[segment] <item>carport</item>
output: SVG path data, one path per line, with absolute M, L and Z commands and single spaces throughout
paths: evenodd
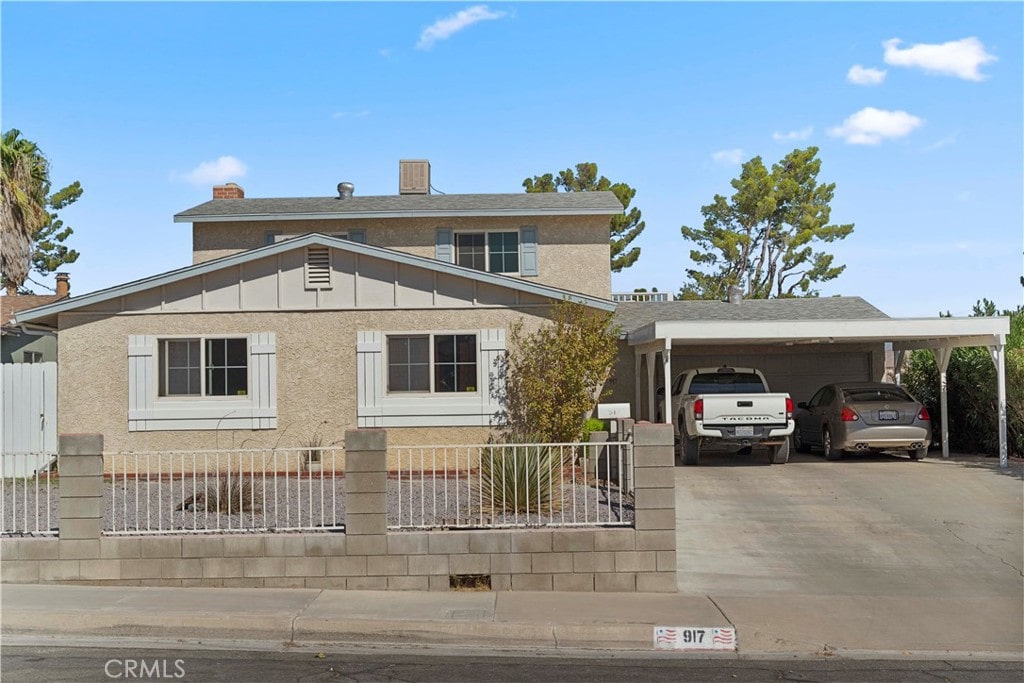
M 881 380 L 885 368 L 879 357 L 887 342 L 893 347 L 897 372 L 906 351 L 931 348 L 936 358 L 940 379 L 942 455 L 949 457 L 946 377 L 951 352 L 955 347 L 987 347 L 997 370 L 999 451 L 1001 468 L 1008 467 L 1007 449 L 1005 343 L 1010 324 L 1007 317 L 917 318 L 893 319 L 856 297 L 838 297 L 830 299 L 801 299 L 730 302 L 668 302 L 660 304 L 620 304 L 617 315 L 626 332 L 626 344 L 634 350 L 635 410 L 638 419 L 656 420 L 656 388 L 660 380 L 661 386 L 670 386 L 675 374 L 696 364 L 721 365 L 704 359 L 748 358 L 759 352 L 766 358 L 788 358 L 807 367 L 806 357 L 826 367 L 834 362 L 837 372 L 849 372 L 849 378 Z M 686 357 L 687 365 L 673 369 L 673 355 Z

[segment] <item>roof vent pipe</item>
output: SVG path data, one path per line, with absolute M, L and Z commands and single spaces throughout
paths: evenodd
M 339 195 L 339 199 L 348 199 L 352 197 L 354 192 L 354 185 L 350 182 L 342 182 L 337 185 L 337 190 Z
M 728 303 L 739 305 L 743 300 L 743 288 L 737 285 L 729 285 L 728 290 L 727 299 Z

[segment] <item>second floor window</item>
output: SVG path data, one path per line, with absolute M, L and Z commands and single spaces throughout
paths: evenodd
M 494 273 L 519 273 L 519 234 L 515 230 L 506 232 L 471 232 L 455 234 L 455 261 L 458 265 Z

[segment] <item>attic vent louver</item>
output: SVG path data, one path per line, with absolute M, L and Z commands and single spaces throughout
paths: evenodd
M 305 277 L 305 288 L 314 290 L 325 289 L 330 289 L 332 285 L 331 278 L 331 256 L 329 247 L 321 246 L 308 246 L 306 250 Z

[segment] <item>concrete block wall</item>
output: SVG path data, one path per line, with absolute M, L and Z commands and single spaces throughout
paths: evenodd
M 346 434 L 346 533 L 193 535 L 136 537 L 102 536 L 102 437 L 61 437 L 62 513 L 59 538 L 4 538 L 0 544 L 0 580 L 9 583 L 57 583 L 176 586 L 291 587 L 392 590 L 450 590 L 452 576 L 487 576 L 492 590 L 674 592 L 676 588 L 676 548 L 672 433 L 670 425 L 641 425 L 634 428 L 635 495 L 636 515 L 635 528 L 567 528 L 496 530 L 397 532 L 386 529 L 386 432 L 382 430 L 353 430 Z M 77 481 L 66 491 L 68 471 Z

